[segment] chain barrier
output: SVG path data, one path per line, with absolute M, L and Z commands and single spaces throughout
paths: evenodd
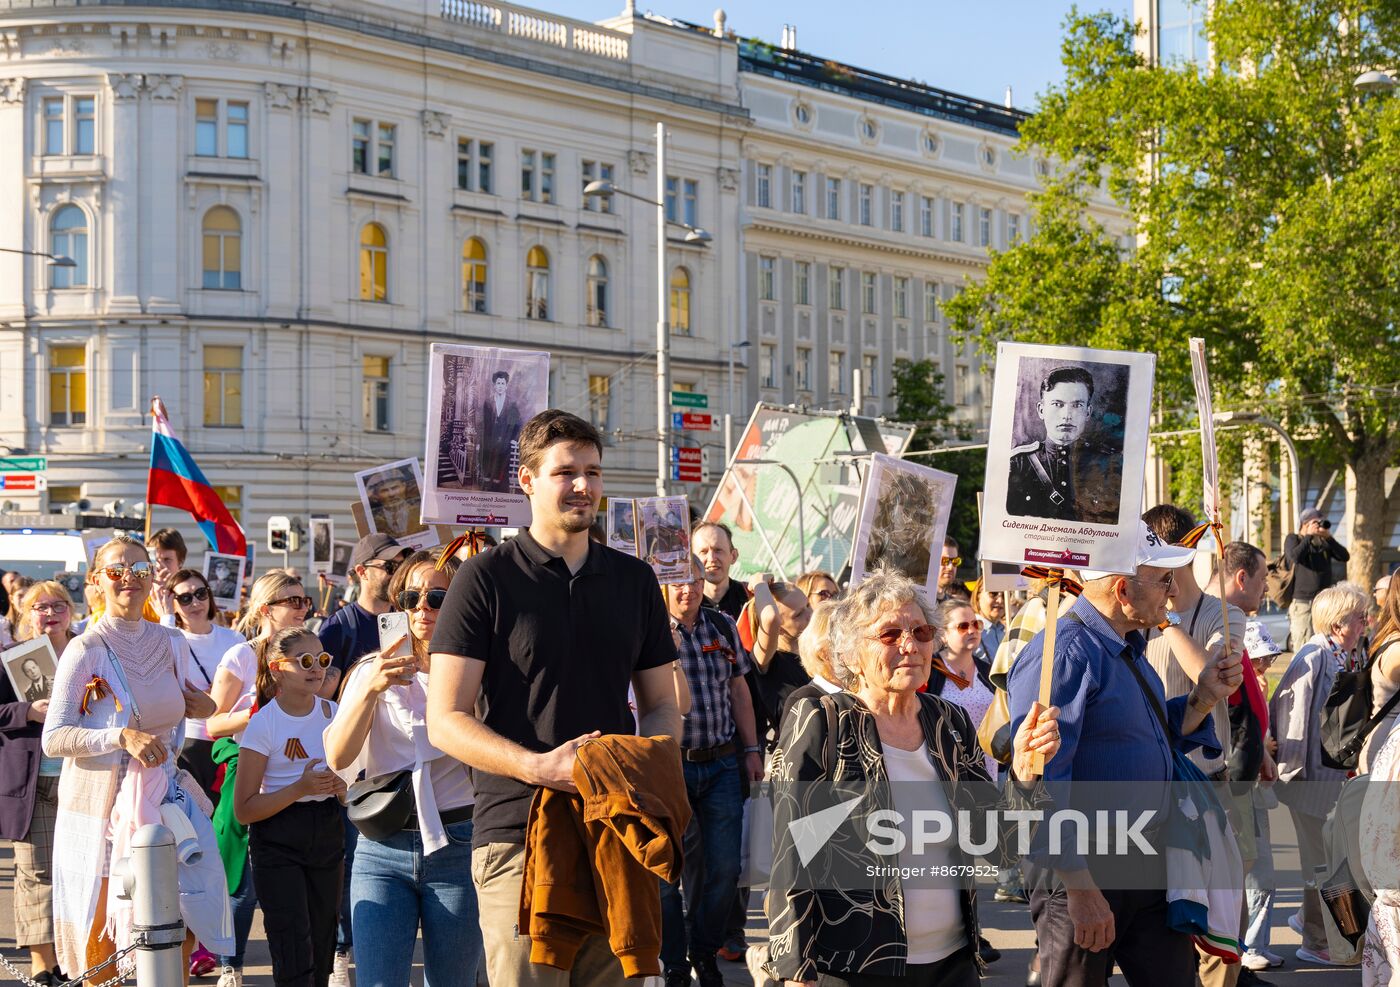
M 147 944 L 144 934 L 140 934 L 129 946 L 115 953 L 111 957 L 80 975 L 64 982 L 52 985 L 52 987 L 81 987 L 91 976 L 108 967 L 117 964 L 133 951 Z M 13 977 L 28 987 L 50 987 L 38 983 L 15 967 L 4 954 L 0 952 L 0 962 Z M 128 971 L 124 971 L 118 965 L 116 975 L 106 981 L 99 983 L 96 987 L 115 987 L 128 977 Z

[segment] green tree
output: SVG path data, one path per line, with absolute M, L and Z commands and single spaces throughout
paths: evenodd
M 955 420 L 956 409 L 946 398 L 945 378 L 934 361 L 897 358 L 892 367 L 892 396 L 896 402 L 896 416 L 899 421 L 917 426 L 909 447 L 910 452 L 920 452 L 966 441 L 971 437 L 970 425 Z M 967 569 L 976 552 L 979 533 L 977 495 L 984 487 L 985 453 L 982 449 L 913 457 L 913 461 L 959 476 L 947 533 L 958 542 Z
M 994 257 L 985 276 L 947 306 L 955 330 L 990 347 L 1001 338 L 1157 352 L 1156 408 L 1162 426 L 1189 424 L 1193 418 L 1187 339 L 1206 338 L 1217 407 L 1262 411 L 1315 438 L 1312 453 L 1345 464 L 1352 578 L 1369 583 L 1386 539 L 1384 471 L 1400 454 L 1400 361 L 1395 328 L 1400 304 L 1400 99 L 1360 93 L 1353 81 L 1368 68 L 1400 64 L 1400 7 L 1391 0 L 1214 0 L 1207 23 L 1212 64 L 1151 64 L 1136 51 L 1137 26 L 1111 14 L 1070 15 L 1062 48 L 1067 80 L 1043 96 L 1040 110 L 1021 130 L 1024 150 L 1054 156 L 1056 170 L 1034 197 L 1035 231 L 1024 243 Z M 1132 218 L 1132 247 L 1112 236 L 1095 198 L 1103 191 Z

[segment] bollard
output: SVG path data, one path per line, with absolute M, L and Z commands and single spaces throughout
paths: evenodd
M 121 879 L 120 895 L 133 902 L 133 939 L 144 938 L 144 944 L 136 949 L 136 987 L 182 987 L 184 980 L 183 954 L 181 948 L 185 938 L 185 927 L 181 917 L 175 839 L 165 826 L 152 824 L 142 827 L 133 837 L 130 857 L 114 867 L 113 876 Z

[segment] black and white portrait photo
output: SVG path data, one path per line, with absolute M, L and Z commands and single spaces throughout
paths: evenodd
M 984 559 L 1016 565 L 1028 564 L 1110 571 L 1130 554 L 1142 500 L 1155 355 L 1151 354 L 1007 342 L 998 344 L 988 446 L 981 549 Z
M 239 556 L 210 552 L 206 552 L 204 558 L 203 573 L 208 583 L 218 606 L 224 609 L 237 610 L 240 605 L 241 588 L 245 572 L 246 558 Z
M 405 459 L 355 473 L 355 478 L 371 533 L 386 534 L 414 550 L 430 547 L 438 543 L 437 535 L 421 520 L 422 483 L 418 460 Z
M 652 566 L 662 584 L 689 582 L 692 577 L 690 561 L 690 524 L 687 498 L 681 496 L 643 498 L 635 500 L 637 544 L 640 557 Z
M 548 405 L 549 355 L 543 352 L 435 343 L 431 349 L 423 516 L 430 523 L 459 524 L 523 525 L 529 523 L 528 504 L 519 486 L 519 437 L 523 424 Z
M 635 502 L 627 498 L 609 498 L 607 505 L 607 543 L 610 547 L 634 556 L 638 554 L 637 548 Z
M 334 540 L 334 522 L 329 516 L 313 515 L 309 518 L 310 527 L 309 550 L 309 571 L 313 573 L 326 573 L 331 570 L 332 560 L 332 547 Z
M 349 578 L 350 564 L 354 546 L 354 542 L 338 541 L 333 541 L 331 552 L 331 563 L 327 576 L 329 581 L 334 584 L 344 585 Z
M 851 585 L 856 585 L 870 573 L 888 567 L 907 576 L 931 594 L 936 593 L 939 563 L 957 479 L 954 475 L 882 454 L 873 454 L 866 477 L 852 563 Z
M 54 678 L 56 673 L 57 659 L 50 639 L 44 634 L 4 651 L 0 656 L 11 684 L 16 694 L 22 701 L 31 703 L 50 698 Z

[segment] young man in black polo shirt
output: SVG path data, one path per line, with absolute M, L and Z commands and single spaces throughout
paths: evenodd
M 594 427 L 574 415 L 551 409 L 525 423 L 519 438 L 520 486 L 531 502 L 532 522 L 517 538 L 465 562 L 453 581 L 433 635 L 427 720 L 432 745 L 472 766 L 475 794 L 473 872 L 490 982 L 493 987 L 624 985 L 623 971 L 604 937 L 588 937 L 569 972 L 530 963 L 530 937 L 518 933 L 527 810 L 537 786 L 575 792 L 571 771 L 581 742 L 603 733 L 632 733 L 627 685 L 634 686 L 639 734 L 681 736 L 682 720 L 676 703 L 671 664 L 677 658 L 665 604 L 653 571 L 646 563 L 588 540 L 602 492 L 601 439 Z

